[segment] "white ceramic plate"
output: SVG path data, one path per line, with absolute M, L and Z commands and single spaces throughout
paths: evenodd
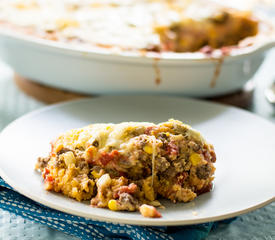
M 22 194 L 38 202 L 55 209 L 77 215 L 98 220 L 141 225 L 179 225 L 200 223 L 232 217 L 256 209 L 275 200 L 275 176 L 274 172 L 275 166 L 275 126 L 271 123 L 247 112 L 234 108 L 201 101 L 182 98 L 154 97 L 125 97 L 105 97 L 71 102 L 47 107 L 27 115 L 10 124 L 0 135 L 0 174 L 6 182 Z M 167 209 L 161 210 L 163 217 L 159 219 L 151 219 L 142 217 L 139 213 L 115 212 L 106 209 L 92 208 L 86 203 L 81 203 L 61 195 L 50 192 L 44 191 L 41 176 L 33 170 L 37 157 L 46 155 L 50 150 L 50 142 L 60 133 L 68 129 L 85 126 L 90 123 L 101 122 L 142 121 L 151 121 L 157 123 L 168 120 L 170 118 L 179 119 L 191 125 L 202 132 L 208 141 L 214 144 L 217 153 L 216 174 L 213 191 L 202 195 L 190 203 L 181 203 L 175 204 L 168 202 L 163 202 Z

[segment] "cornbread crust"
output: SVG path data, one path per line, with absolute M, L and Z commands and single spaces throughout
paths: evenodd
M 137 211 L 141 205 L 146 204 L 157 207 L 161 205 L 158 200 L 162 198 L 169 199 L 173 202 L 190 202 L 198 195 L 211 190 L 215 168 L 213 164 L 217 159 L 212 145 L 207 143 L 197 131 L 177 120 L 168 120 L 170 121 L 158 124 L 139 122 L 126 122 L 118 124 L 93 124 L 86 127 L 68 131 L 57 138 L 52 144 L 52 149 L 48 157 L 38 159 L 36 169 L 41 171 L 46 190 L 60 192 L 79 201 L 86 200 L 91 200 L 91 206 L 107 208 L 115 210 Z

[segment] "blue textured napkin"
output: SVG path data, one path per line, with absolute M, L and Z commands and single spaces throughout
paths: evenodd
M 146 227 L 123 224 L 115 224 L 96 221 L 68 214 L 46 207 L 31 200 L 23 196 L 15 191 L 0 178 L 0 208 L 14 213 L 28 219 L 50 227 L 85 240 L 92 239 L 127 239 L 156 240 L 165 239 L 173 240 L 192 239 L 197 240 L 206 238 L 211 230 L 216 227 L 218 223 L 230 223 L 232 219 L 224 221 L 212 223 L 208 223 L 188 226 L 166 227 Z

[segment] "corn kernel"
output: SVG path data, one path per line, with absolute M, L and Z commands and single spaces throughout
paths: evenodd
M 150 154 L 154 153 L 153 152 L 153 148 L 151 146 L 147 145 L 142 149 L 147 153 Z
M 113 211 L 117 211 L 118 210 L 117 201 L 113 199 L 111 200 L 109 200 L 108 204 L 108 208 Z
M 55 148 L 55 150 L 57 153 L 63 149 L 63 144 L 58 144 Z
M 196 153 L 192 153 L 189 159 L 190 159 L 191 162 L 193 166 L 194 166 L 198 165 L 201 161 L 201 157 L 200 154 Z
M 71 182 L 72 187 L 77 187 L 79 184 L 77 180 L 75 179 L 74 178 Z
M 65 174 L 65 169 L 60 169 L 58 172 L 58 176 L 61 177 L 63 177 Z
M 75 197 L 77 196 L 78 192 L 78 191 L 77 187 L 73 187 L 72 190 L 72 196 Z
M 94 170 L 90 173 L 92 174 L 94 178 L 100 178 L 102 174 L 101 173 Z

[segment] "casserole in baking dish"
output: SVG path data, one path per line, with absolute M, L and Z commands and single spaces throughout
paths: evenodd
M 134 93 L 165 94 L 174 94 L 198 97 L 215 96 L 235 91 L 241 88 L 254 76 L 264 59 L 266 50 L 274 46 L 274 31 L 264 19 L 255 17 L 250 13 L 223 7 L 209 1 L 176 1 L 153 0 L 97 1 L 93 0 L 73 1 L 69 0 L 49 1 L 36 1 L 32 0 L 22 1 L 5 1 L 0 1 L 0 50 L 1 58 L 13 68 L 18 74 L 37 82 L 66 90 L 90 94 L 130 94 Z
M 69 0 L 47 0 L 43 1 L 35 0 L 19 0 L 15 1 L 3 0 L 0 4 L 0 18 L 1 24 L 15 29 L 24 33 L 51 40 L 80 45 L 89 45 L 116 50 L 145 51 L 161 52 L 165 51 L 180 52 L 194 52 L 205 46 L 209 46 L 213 48 L 219 48 L 225 46 L 238 44 L 238 42 L 246 37 L 256 35 L 258 31 L 258 20 L 249 13 L 224 7 L 210 1 L 197 0 L 193 1 L 185 0 L 130 0 L 124 1 L 110 0 L 106 1 L 96 0 L 73 1 Z

